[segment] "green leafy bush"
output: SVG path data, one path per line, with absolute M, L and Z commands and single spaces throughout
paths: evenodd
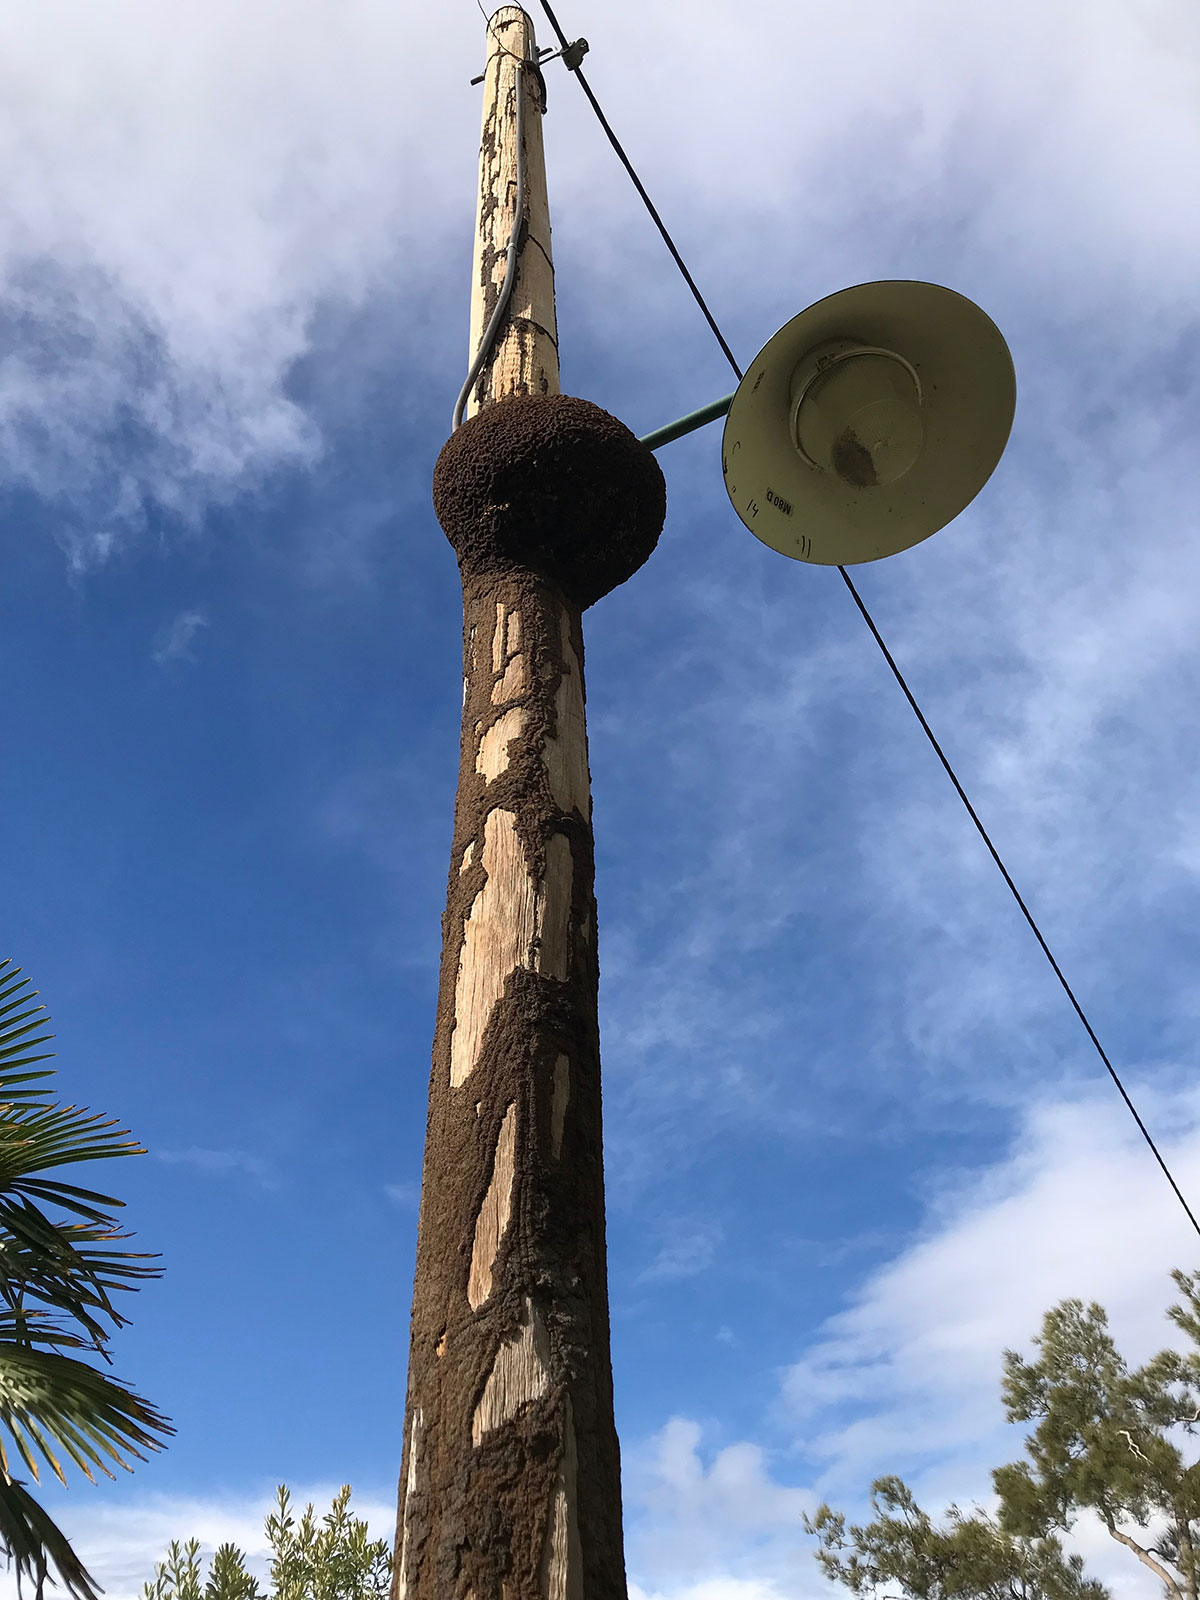
M 350 1514 L 351 1487 L 345 1484 L 334 1498 L 330 1510 L 318 1521 L 311 1502 L 298 1520 L 293 1514 L 289 1489 L 280 1485 L 275 1506 L 266 1519 L 265 1530 L 271 1553 L 268 1589 L 264 1591 L 246 1568 L 244 1553 L 229 1542 L 217 1548 L 206 1576 L 202 1572 L 199 1541 L 172 1542 L 165 1560 L 157 1565 L 154 1579 L 143 1587 L 144 1600 L 383 1600 L 390 1590 L 392 1563 L 390 1544 L 385 1540 L 370 1541 L 366 1522 Z

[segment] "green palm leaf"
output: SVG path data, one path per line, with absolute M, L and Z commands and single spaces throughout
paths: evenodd
M 65 1351 L 84 1351 L 105 1357 L 112 1331 L 127 1321 L 113 1305 L 112 1292 L 131 1290 L 160 1271 L 146 1253 L 114 1248 L 127 1238 L 111 1213 L 123 1204 L 117 1198 L 46 1175 L 79 1162 L 143 1153 L 142 1147 L 112 1119 L 77 1106 L 56 1104 L 46 1083 L 54 1072 L 37 1064 L 50 1058 L 35 1052 L 52 1037 L 45 1029 L 48 1017 L 10 961 L 0 961 L 0 1546 L 41 1591 L 51 1563 L 75 1600 L 96 1600 L 95 1585 L 58 1528 L 11 1470 L 20 1460 L 36 1482 L 43 1464 L 65 1483 L 64 1462 L 75 1465 L 91 1480 L 163 1446 L 163 1438 L 174 1431 L 167 1419 L 122 1382 Z
M 100 1317 L 118 1328 L 125 1320 L 111 1303 L 110 1290 L 128 1290 L 159 1270 L 146 1265 L 148 1254 L 109 1248 L 123 1238 L 111 1213 L 124 1203 L 112 1196 L 44 1176 L 47 1170 L 86 1161 L 143 1153 L 143 1147 L 112 1119 L 79 1107 L 56 1105 L 44 1081 L 54 1075 L 50 1069 L 24 1070 L 36 1059 L 26 1052 L 53 1036 L 44 1032 L 45 1009 L 28 1003 L 35 998 L 21 974 L 8 960 L 0 961 L 0 1237 L 11 1268 L 0 1280 L 0 1296 L 12 1306 L 27 1297 L 41 1300 L 76 1319 L 86 1331 L 93 1348 L 102 1353 L 110 1331 Z M 76 1221 L 49 1218 L 41 1206 L 52 1205 Z
M 12 1319 L 0 1316 L 0 1342 L 5 1342 L 0 1364 L 0 1427 L 8 1433 L 36 1481 L 40 1476 L 37 1460 L 29 1446 L 30 1439 L 60 1481 L 67 1479 L 49 1442 L 51 1438 L 93 1482 L 93 1465 L 110 1478 L 115 1476 L 108 1463 L 130 1470 L 126 1456 L 145 1459 L 143 1451 L 163 1448 L 157 1434 L 173 1432 L 166 1419 L 119 1380 L 61 1352 L 6 1342 Z M 0 1438 L 0 1467 L 7 1471 L 6 1451 Z
M 99 1600 L 99 1591 L 63 1533 L 19 1480 L 0 1473 L 0 1528 L 5 1546 L 15 1567 L 18 1578 L 27 1577 L 33 1581 L 40 1596 L 52 1564 L 69 1593 L 81 1600 Z

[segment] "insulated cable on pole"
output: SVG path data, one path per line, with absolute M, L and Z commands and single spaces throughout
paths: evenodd
M 458 430 L 472 389 L 493 349 L 498 332 L 509 305 L 515 284 L 519 257 L 519 237 L 524 218 L 525 189 L 524 112 L 525 90 L 524 77 L 526 62 L 518 58 L 515 73 L 516 112 L 515 127 L 517 184 L 512 227 L 506 253 L 506 270 L 499 296 L 455 405 L 452 422 L 452 431 Z
M 1200 1224 L 1099 1039 L 1091 1023 L 975 809 L 843 564 L 837 568 L 852 598 L 937 757 L 943 767 L 1092 1044 L 1196 1233 L 1200 1236 Z M 578 64 L 568 67 L 577 78 L 605 134 L 625 168 L 740 383 L 743 373 L 633 166 L 612 129 Z M 565 52 L 569 43 L 548 1 L 540 2 Z

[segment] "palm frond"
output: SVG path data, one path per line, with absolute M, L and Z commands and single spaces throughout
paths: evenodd
M 29 1099 L 31 1091 L 17 1086 L 41 1074 L 17 1073 L 16 1069 L 33 1065 L 37 1061 L 49 1059 L 48 1055 L 31 1056 L 26 1053 L 53 1037 L 48 1033 L 34 1038 L 28 1037 L 46 1024 L 49 1018 L 43 1006 L 30 1006 L 37 993 L 29 989 L 29 981 L 21 976 L 8 958 L 0 961 L 0 1098 Z M 10 1014 L 22 1006 L 30 1007 L 15 1017 Z M 15 1092 L 10 1094 L 7 1087 L 11 1084 Z
M 10 1470 L 4 1437 L 36 1481 L 42 1464 L 65 1482 L 64 1463 L 76 1465 L 89 1479 L 160 1448 L 174 1430 L 167 1418 L 120 1381 L 66 1352 L 87 1351 L 105 1358 L 111 1331 L 125 1322 L 110 1296 L 160 1272 L 150 1254 L 116 1248 L 129 1234 L 120 1231 L 113 1215 L 123 1201 L 46 1174 L 85 1161 L 144 1153 L 143 1148 L 116 1120 L 83 1107 L 56 1104 L 47 1080 L 54 1076 L 39 1048 L 50 1041 L 47 1014 L 19 970 L 7 959 L 0 962 L 0 1548 L 42 1589 L 52 1563 L 75 1600 L 98 1600 L 95 1584 L 59 1529 Z
M 109 1463 L 130 1471 L 127 1456 L 145 1460 L 143 1452 L 163 1449 L 163 1436 L 175 1432 L 168 1419 L 119 1380 L 57 1350 L 9 1344 L 0 1360 L 0 1421 L 35 1477 L 38 1470 L 31 1442 L 58 1478 L 66 1480 L 47 1440 L 52 1439 L 91 1480 L 93 1466 L 112 1478 Z
M 28 1308 L 19 1303 L 0 1310 L 0 1364 L 5 1359 L 5 1346 L 16 1345 L 29 1348 L 74 1349 L 95 1352 L 94 1340 L 81 1334 L 55 1316 L 54 1312 L 40 1307 Z
M 30 1056 L 26 1053 L 51 1040 L 54 1034 L 41 1034 L 36 1038 L 28 1037 L 50 1021 L 44 1005 L 32 1006 L 29 1011 L 22 1011 L 21 1016 L 10 1016 L 10 1012 L 36 998 L 31 994 L 17 996 L 1 1013 L 5 1021 L 0 1021 L 0 1060 L 8 1073 L 19 1067 L 32 1066 L 33 1061 L 48 1061 L 48 1056 Z M 13 995 L 13 989 L 5 989 L 5 995 Z
M 0 1187 L 8 1186 L 10 1171 L 17 1176 L 67 1164 L 144 1153 L 144 1148 L 112 1119 L 80 1107 L 32 1102 L 26 1105 L 9 1107 L 0 1141 Z M 3 1085 L 0 1081 L 0 1101 L 3 1097 Z
M 116 1289 L 128 1291 L 158 1272 L 151 1254 L 113 1248 L 128 1235 L 119 1232 L 112 1212 L 124 1204 L 116 1197 L 45 1175 L 52 1169 L 79 1162 L 142 1153 L 144 1148 L 113 1119 L 77 1106 L 56 1104 L 46 1080 L 54 1076 L 51 1069 L 30 1070 L 29 1049 L 47 1039 L 45 1009 L 36 1005 L 27 981 L 8 960 L 0 962 L 0 1181 L 0 1296 L 14 1308 L 29 1298 L 79 1322 L 91 1347 L 102 1354 L 111 1330 L 125 1322 L 110 1298 Z M 63 1215 L 51 1218 L 43 1208 L 52 1206 Z
M 9 1477 L 7 1470 L 0 1472 L 0 1535 L 19 1577 L 27 1577 L 33 1581 L 40 1596 L 52 1564 L 62 1584 L 76 1600 L 99 1600 L 99 1588 L 72 1548 L 67 1538 L 20 1480 Z
M 114 1250 L 111 1246 L 129 1236 L 118 1231 L 109 1218 L 107 1227 L 51 1222 L 39 1209 L 23 1198 L 0 1193 L 0 1296 L 14 1304 L 13 1285 L 22 1297 L 34 1298 L 71 1315 L 85 1327 L 97 1350 L 106 1342 L 111 1332 L 99 1318 L 106 1317 L 115 1329 L 127 1320 L 112 1303 L 110 1291 L 136 1288 L 139 1280 L 159 1275 L 161 1268 L 146 1264 L 154 1258 L 149 1253 Z

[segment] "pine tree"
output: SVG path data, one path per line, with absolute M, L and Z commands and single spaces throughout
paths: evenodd
M 1197 1600 L 1200 1571 L 1200 1467 L 1193 1442 L 1200 1423 L 1200 1274 L 1176 1271 L 1172 1276 L 1184 1299 L 1167 1313 L 1193 1345 L 1184 1353 L 1165 1349 L 1140 1369 L 1131 1372 L 1117 1349 L 1102 1306 L 1069 1299 L 1045 1314 L 1033 1361 L 1011 1351 L 1005 1353 L 1003 1393 L 1008 1420 L 1037 1423 L 1026 1443 L 1027 1460 L 1002 1467 L 993 1474 L 1004 1528 L 1026 1535 L 1069 1529 L 1082 1511 L 1094 1511 L 1110 1535 L 1158 1578 L 1170 1600 Z
M 805 1518 L 806 1530 L 820 1538 L 817 1559 L 828 1577 L 858 1596 L 896 1596 L 897 1590 L 908 1600 L 1107 1600 L 1108 1592 L 1100 1583 L 1085 1576 L 1081 1557 L 1066 1555 L 1054 1537 L 1028 1537 L 1008 1532 L 982 1511 L 967 1516 L 952 1504 L 943 1526 L 936 1526 L 898 1476 L 878 1478 L 870 1490 L 874 1519 L 868 1524 L 846 1528 L 845 1517 L 824 1504 L 812 1519 Z

